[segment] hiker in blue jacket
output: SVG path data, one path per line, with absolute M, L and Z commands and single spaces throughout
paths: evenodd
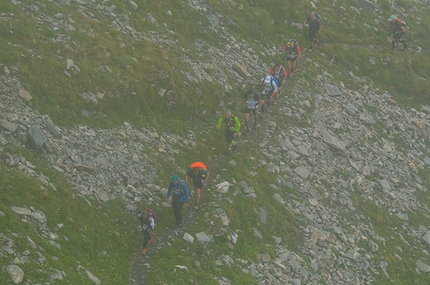
M 176 221 L 176 225 L 183 225 L 184 219 L 181 213 L 181 210 L 183 206 L 188 204 L 189 196 L 189 192 L 185 182 L 179 179 L 178 174 L 174 174 L 171 178 L 170 182 L 166 196 L 168 202 L 170 194 L 173 190 L 172 200 L 172 204 L 174 216 Z

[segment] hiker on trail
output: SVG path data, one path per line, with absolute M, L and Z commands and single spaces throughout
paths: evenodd
M 257 124 L 258 116 L 258 109 L 259 105 L 260 97 L 254 90 L 248 90 L 248 91 L 244 93 L 242 100 L 239 101 L 239 104 L 242 104 L 243 101 L 245 101 L 245 128 L 246 128 L 245 132 L 250 132 L 249 125 L 248 125 L 250 113 L 252 112 L 254 117 L 254 122 L 252 128 L 255 129 Z
M 299 45 L 297 40 L 293 38 L 291 38 L 283 48 L 285 55 L 285 60 L 287 64 L 287 78 L 289 78 L 296 68 L 296 64 L 301 55 L 301 49 Z
M 390 21 L 390 26 L 387 30 L 391 29 L 393 33 L 391 37 L 392 45 L 392 49 L 394 50 L 396 46 L 396 42 L 401 42 L 403 45 L 403 50 L 404 50 L 408 47 L 405 41 L 406 23 L 398 16 Z
M 287 73 L 284 67 L 278 63 L 275 63 L 269 70 L 268 74 L 272 76 L 277 86 L 278 87 L 280 88 L 284 83 L 287 77 Z
M 309 36 L 310 46 L 307 51 L 311 53 L 314 46 L 315 46 L 317 41 L 316 37 L 318 36 L 322 29 L 322 25 L 320 20 L 320 16 L 316 13 L 315 12 L 311 12 L 310 14 L 302 24 L 303 28 L 307 23 L 309 27 Z
M 206 185 L 209 177 L 209 172 L 204 168 L 206 168 L 204 164 L 200 162 L 200 164 L 197 162 L 192 164 L 186 174 L 185 179 L 186 184 L 188 184 L 188 178 L 191 178 L 193 181 L 194 190 L 195 198 L 194 210 L 198 210 L 199 208 L 199 204 L 201 193 L 202 188 Z
M 229 144 L 228 149 L 229 152 L 233 152 L 231 151 L 236 148 L 236 144 L 235 139 L 240 129 L 241 124 L 238 118 L 232 114 L 230 110 L 227 110 L 224 115 L 222 115 L 218 121 L 217 128 L 218 129 L 220 129 L 222 124 L 225 123 L 226 127 L 225 134 L 225 139 L 228 144 Z
M 145 209 L 140 210 L 137 215 L 142 225 L 142 230 L 144 238 L 143 246 L 141 250 L 142 254 L 146 254 L 147 248 L 147 247 L 152 241 L 152 237 L 151 233 L 152 231 L 155 227 L 155 220 L 151 213 L 148 209 L 144 208 Z
M 277 97 L 278 88 L 271 75 L 267 75 L 261 79 L 260 82 L 260 92 L 261 92 L 259 104 L 259 110 L 261 109 L 262 112 L 259 112 L 260 116 L 264 118 L 265 116 L 264 114 L 266 110 L 265 109 L 265 102 L 267 99 L 267 109 L 270 105 L 270 99 L 273 98 Z M 276 99 L 274 99 L 274 103 L 276 103 Z
M 169 197 L 172 191 L 173 191 L 172 199 L 172 203 L 173 211 L 176 223 L 177 226 L 182 225 L 184 221 L 184 217 L 182 216 L 181 211 L 183 206 L 188 204 L 189 196 L 189 192 L 187 186 L 184 181 L 180 180 L 178 174 L 174 174 L 171 178 L 170 182 L 166 196 L 167 201 L 169 202 Z

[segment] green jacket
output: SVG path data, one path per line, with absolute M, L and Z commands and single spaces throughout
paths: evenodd
M 222 116 L 221 116 L 218 122 L 217 126 L 220 128 L 224 121 L 226 126 L 230 131 L 236 132 L 239 132 L 241 124 L 238 118 L 232 114 L 230 118 L 227 119 L 225 114 Z

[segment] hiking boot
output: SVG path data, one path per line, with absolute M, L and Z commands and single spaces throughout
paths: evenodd
M 152 238 L 148 240 L 147 244 L 150 245 L 152 243 L 153 239 L 154 238 Z
M 146 254 L 147 251 L 145 247 L 144 249 L 141 250 L 142 254 Z
M 312 51 L 312 48 L 310 48 L 306 51 L 309 53 L 313 52 Z
M 256 123 L 255 121 L 252 127 L 254 129 L 256 129 Z
M 199 208 L 199 207 L 198 203 L 195 203 L 193 208 L 195 208 L 193 209 L 197 211 Z

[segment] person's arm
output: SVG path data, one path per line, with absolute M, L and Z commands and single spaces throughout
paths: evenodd
M 278 90 L 278 89 L 277 85 L 272 82 L 272 85 L 274 89 L 273 88 L 273 93 L 276 94 L 276 93 Z
M 308 23 L 307 19 L 307 17 L 303 23 L 302 22 L 302 27 L 303 27 Z
M 319 28 L 316 34 L 317 35 L 321 32 L 322 28 L 322 24 L 320 24 Z
M 241 125 L 239 120 L 237 116 L 234 117 L 234 123 L 235 121 L 234 125 L 234 129 L 232 130 L 236 133 L 239 132 L 240 128 Z
M 225 114 L 221 116 L 219 120 L 217 125 L 217 129 L 220 129 L 222 124 L 225 119 Z
M 155 222 L 153 217 L 151 217 L 149 218 L 151 230 L 153 230 L 155 226 Z
M 190 171 L 192 171 L 192 169 L 189 169 L 186 174 L 185 177 L 185 183 L 188 184 L 188 179 L 191 175 L 190 176 Z
M 188 203 L 189 199 L 189 192 L 186 184 L 182 184 L 183 189 L 185 193 L 185 200 L 184 198 L 185 203 Z
M 206 179 L 204 181 L 204 185 L 206 185 L 209 177 L 209 173 L 207 170 Z
M 166 199 L 168 199 L 170 195 L 171 191 L 173 187 L 173 186 L 172 182 L 170 182 L 166 196 Z
M 297 59 L 299 59 L 301 55 L 301 50 L 300 46 L 297 46 Z

